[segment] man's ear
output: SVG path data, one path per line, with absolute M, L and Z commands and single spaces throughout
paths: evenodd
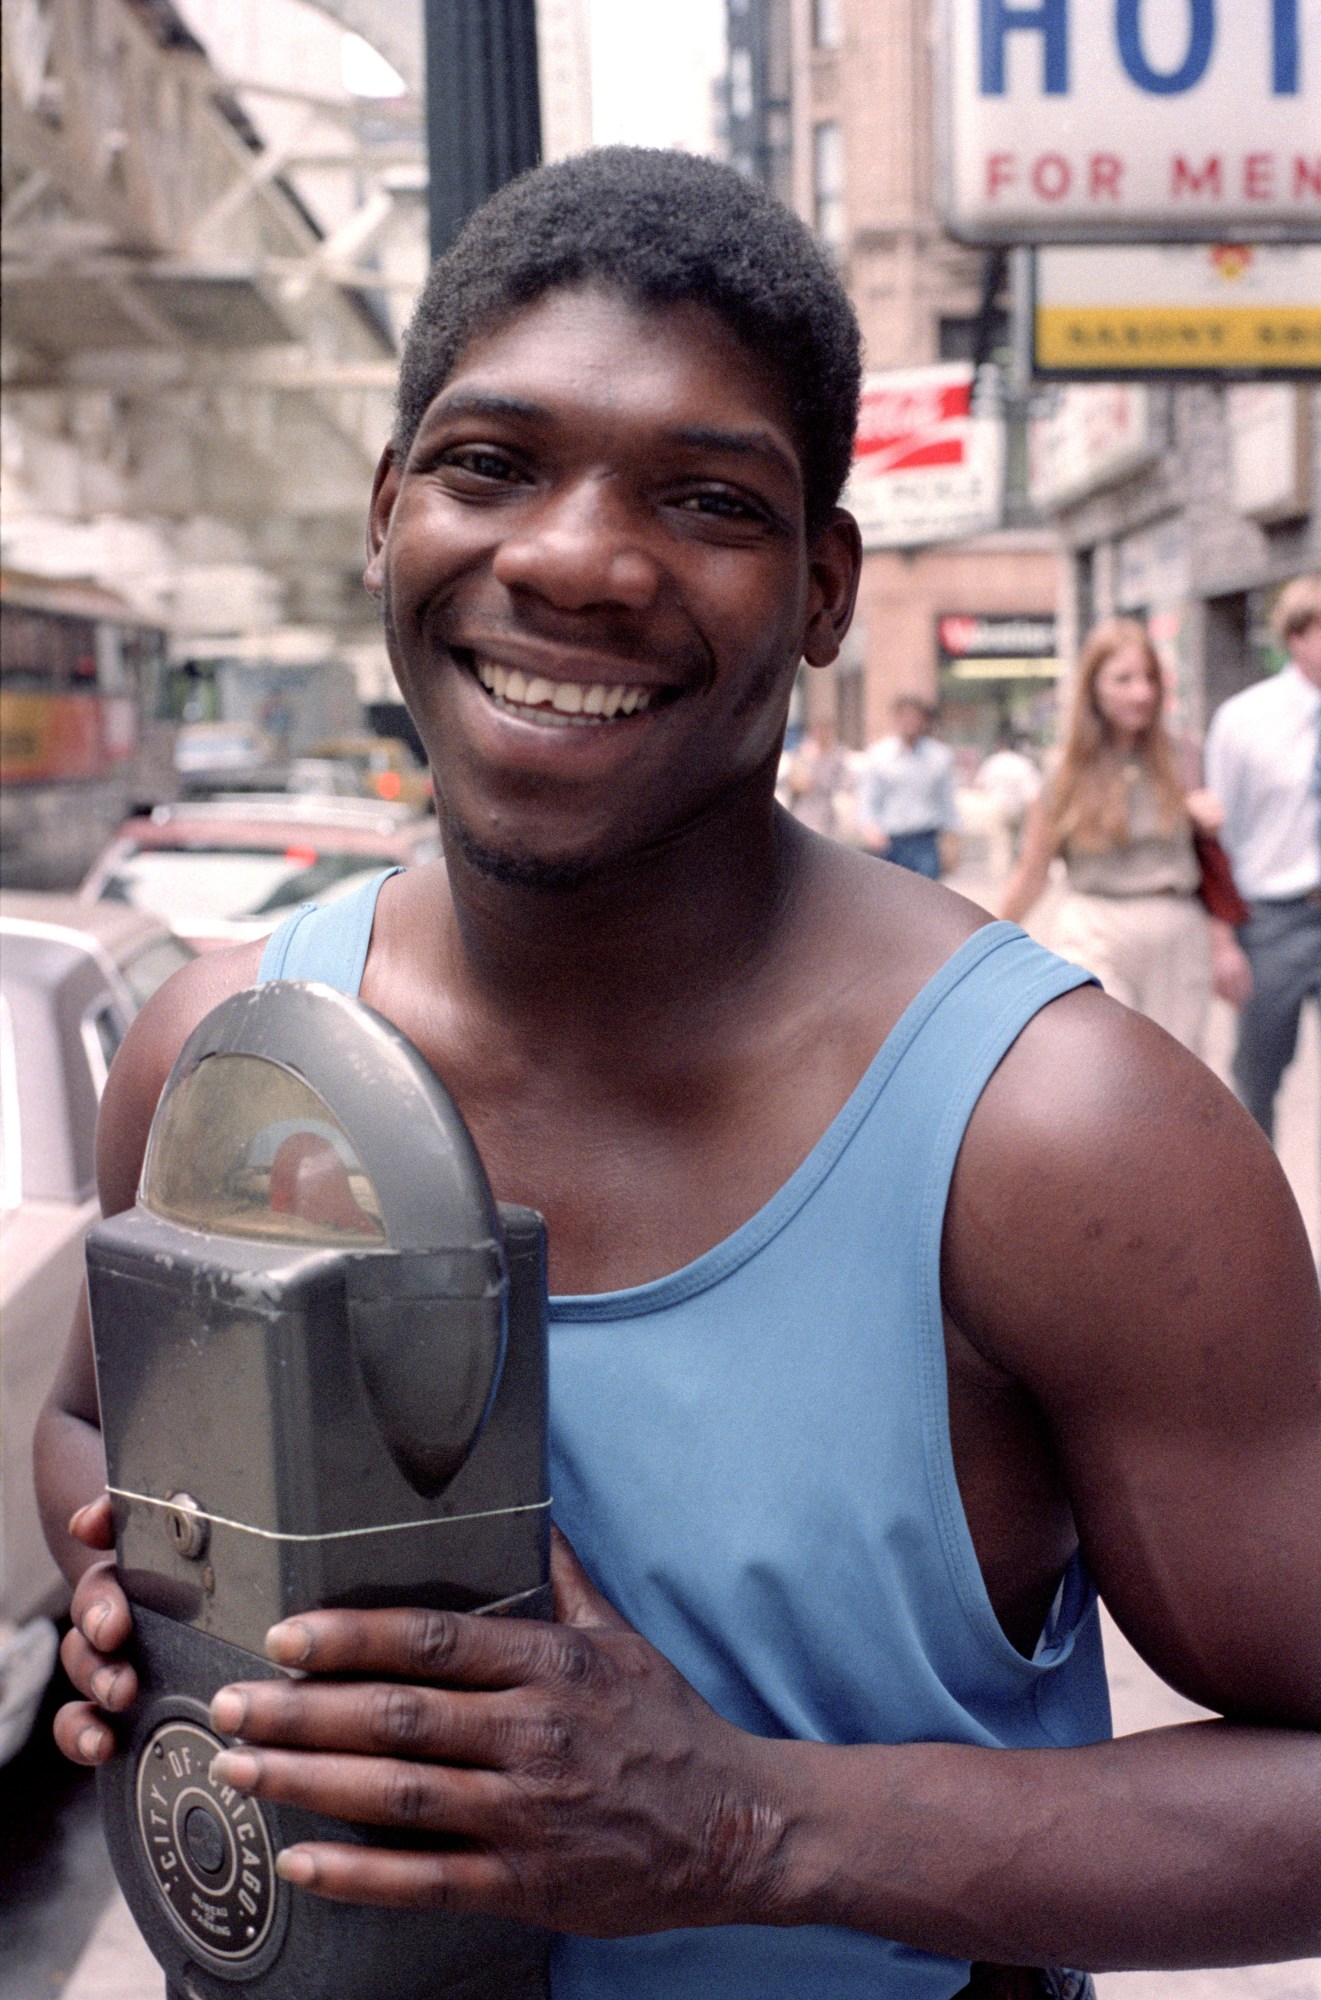
M 808 544 L 809 584 L 808 613 L 801 654 L 808 665 L 820 667 L 831 664 L 837 657 L 853 617 L 861 572 L 862 548 L 859 529 L 853 516 L 843 509 L 836 509 L 827 523 Z
M 393 444 L 387 444 L 382 453 L 374 475 L 367 528 L 367 564 L 364 574 L 364 585 L 371 594 L 380 596 L 383 586 L 383 557 L 385 541 L 400 482 L 400 473 Z

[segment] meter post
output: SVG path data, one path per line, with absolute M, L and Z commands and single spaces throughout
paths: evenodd
M 231 997 L 200 1023 L 170 1074 L 152 1126 L 135 1208 L 98 1224 L 87 1244 L 94 1345 L 119 1567 L 133 1607 L 139 1694 L 98 1784 L 110 1851 L 128 1904 L 180 2000 L 538 2000 L 546 1991 L 546 1936 L 503 1920 L 341 1906 L 294 1890 L 275 1873 L 275 1856 L 293 1840 L 382 1840 L 379 1832 L 249 1800 L 209 1776 L 224 1741 L 208 1723 L 209 1699 L 225 1683 L 279 1672 L 262 1655 L 267 1628 L 301 1609 L 418 1605 L 497 1615 L 549 1617 L 545 1228 L 532 1210 L 494 1204 L 480 1159 L 452 1100 L 404 1036 L 362 1003 L 321 986 L 276 981 Z

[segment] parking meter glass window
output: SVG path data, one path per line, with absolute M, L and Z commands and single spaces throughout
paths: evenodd
M 384 1245 L 387 1240 L 379 1198 L 348 1137 L 330 1109 L 303 1079 L 276 1063 L 257 1056 L 217 1054 L 206 1058 L 175 1086 L 161 1106 L 152 1127 L 139 1196 L 144 1207 L 180 1223 L 222 1235 L 316 1244 Z

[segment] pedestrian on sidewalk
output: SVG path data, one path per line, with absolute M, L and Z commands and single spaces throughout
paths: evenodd
M 1064 745 L 1057 767 L 1028 816 L 1021 857 L 1001 899 L 1001 916 L 1021 922 L 1043 891 L 1053 859 L 1063 857 L 1068 885 L 1051 944 L 1060 955 L 1090 968 L 1111 995 L 1147 1015 L 1198 1054 L 1212 988 L 1213 928 L 1218 979 L 1244 971 L 1230 930 L 1210 920 L 1197 895 L 1201 871 L 1194 844 L 1194 827 L 1215 834 L 1221 819 L 1220 803 L 1207 790 L 1186 791 L 1163 716 L 1165 694 L 1158 657 L 1140 621 L 1111 617 L 1094 628 L 1082 647 Z
M 1222 836 L 1251 917 L 1238 934 L 1251 973 L 1243 985 L 1233 1076 L 1238 1096 L 1268 1136 L 1273 1136 L 1275 1101 L 1282 1075 L 1294 1056 L 1304 1000 L 1321 998 L 1321 573 L 1294 579 L 1277 600 L 1271 625 L 1290 662 L 1280 673 L 1247 689 L 1223 704 L 1213 719 L 1207 742 L 1207 780 L 1224 803 Z
M 818 720 L 810 725 L 796 752 L 789 758 L 785 780 L 789 808 L 800 822 L 826 837 L 841 838 L 843 830 L 840 808 L 848 780 L 848 756 L 840 744 L 832 720 Z
M 986 756 L 978 770 L 975 785 L 987 801 L 989 818 L 988 833 L 989 862 L 993 879 L 998 882 L 1007 878 L 1013 867 L 1026 815 L 1042 790 L 1041 774 L 1027 752 L 1027 740 L 1009 726 L 1001 730 L 996 748 Z
M 863 845 L 871 852 L 935 881 L 957 864 L 957 813 L 955 804 L 953 752 L 933 735 L 936 707 L 919 694 L 901 692 L 892 703 L 893 730 L 868 748 L 860 782 L 859 819 Z

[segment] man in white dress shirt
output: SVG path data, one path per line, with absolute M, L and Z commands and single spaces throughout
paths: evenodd
M 957 831 L 953 752 L 930 734 L 935 710 L 918 694 L 900 694 L 893 703 L 894 732 L 878 741 L 869 749 L 860 781 L 859 817 L 863 844 L 869 850 L 934 880 L 941 875 L 941 835 L 952 836 Z
M 1308 996 L 1321 1000 L 1321 574 L 1298 578 L 1280 594 L 1271 624 L 1290 661 L 1285 670 L 1230 699 L 1215 714 L 1207 740 L 1206 781 L 1226 807 L 1223 837 L 1240 891 L 1251 907 L 1252 917 L 1239 934 L 1252 971 L 1252 992 L 1242 1010 L 1233 1069 L 1238 1096 L 1270 1137 L 1279 1082 L 1295 1051 L 1302 1007 Z

